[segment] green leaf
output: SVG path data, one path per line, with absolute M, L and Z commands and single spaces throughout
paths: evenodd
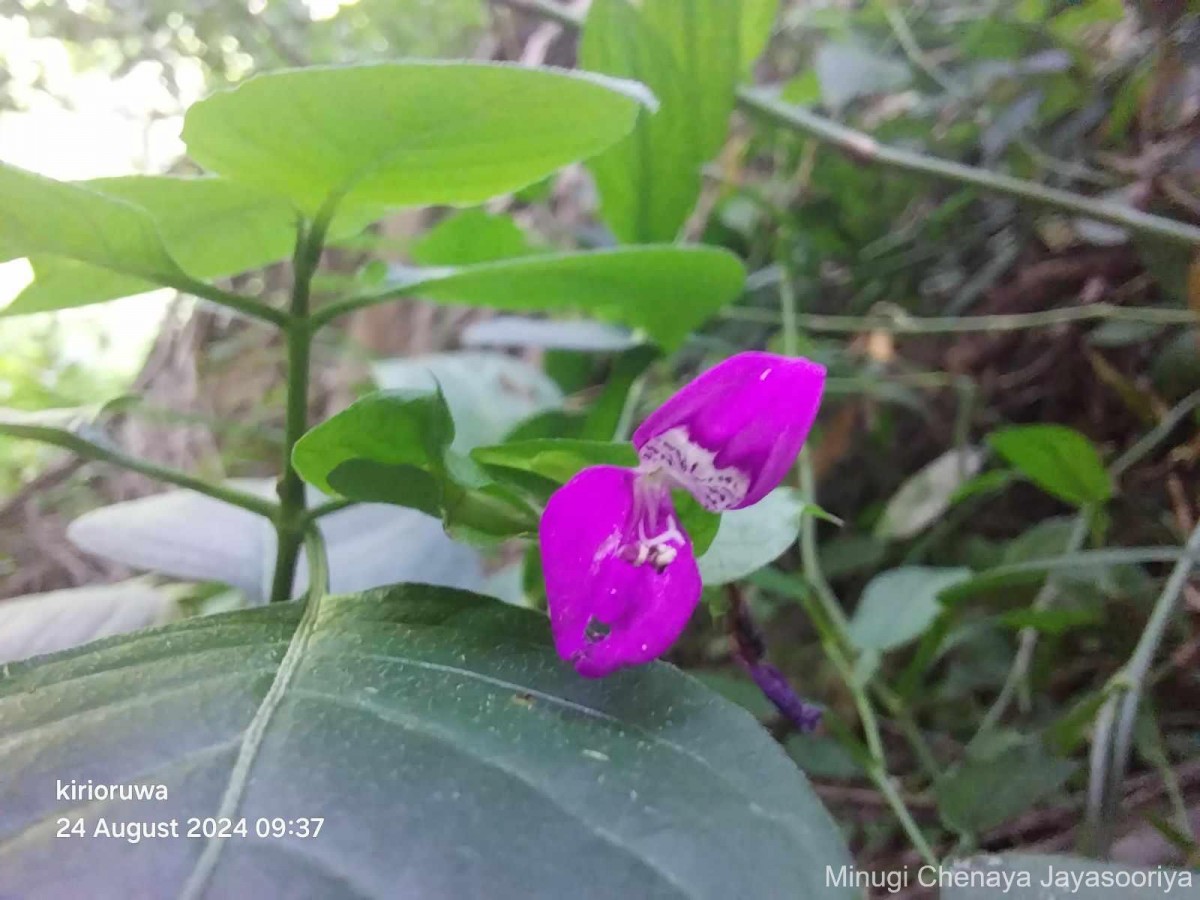
M 937 596 L 945 589 L 966 580 L 972 574 L 965 568 L 937 568 L 910 566 L 890 570 L 877 575 L 865 587 L 849 626 L 849 637 L 855 645 L 864 650 L 888 651 L 917 639 L 934 621 L 942 610 Z
M 674 240 L 693 209 L 701 188 L 700 167 L 707 155 L 701 145 L 699 125 L 690 106 L 693 101 L 692 90 L 667 41 L 625 0 L 595 0 L 590 8 L 578 49 L 581 67 L 644 82 L 661 102 L 656 114 L 642 113 L 631 135 L 589 161 L 588 166 L 595 179 L 600 198 L 600 212 L 606 224 L 621 241 L 631 244 Z
M 295 240 L 295 210 L 286 199 L 217 178 L 185 178 L 158 176 L 134 176 L 93 180 L 72 185 L 137 207 L 172 260 L 188 275 L 201 280 L 237 274 L 289 257 Z M 86 263 L 81 256 L 68 253 L 53 256 L 35 255 L 31 261 L 35 279 L 1 314 L 13 315 L 82 306 L 148 291 L 173 281 L 122 265 L 120 259 L 93 255 Z M 101 212 L 94 240 L 103 246 L 115 228 L 123 227 L 110 218 L 110 212 Z M 337 233 L 360 229 L 364 222 L 341 221 Z
M 961 874 L 957 883 L 947 885 L 941 889 L 942 900 L 994 900 L 1002 896 L 1011 900 L 1154 900 L 1165 897 L 1190 896 L 1198 877 L 1194 872 L 1163 867 L 1143 869 L 1071 856 L 1006 853 L 955 860 L 954 869 Z
M 179 286 L 187 283 L 187 276 L 168 250 L 151 215 L 136 205 L 83 186 L 56 181 L 0 163 L 0 206 L 5 212 L 0 218 L 0 244 L 8 257 L 55 256 L 133 276 L 152 284 Z
M 427 232 L 409 248 L 409 257 L 418 265 L 427 267 L 453 265 L 467 265 L 535 254 L 539 252 L 511 217 L 492 214 L 483 209 L 476 208 L 459 211 L 444 219 Z
M 987 754 L 970 757 L 937 782 L 936 791 L 940 813 L 947 826 L 960 832 L 975 834 L 997 826 L 1023 812 L 1061 788 L 1078 767 L 1074 762 L 1050 755 L 1035 739 L 1025 739 Z
M 544 255 L 494 262 L 459 268 L 394 270 L 393 278 L 362 301 L 362 306 L 401 296 L 415 296 L 434 301 L 512 310 L 582 310 L 593 316 L 640 327 L 664 347 L 675 349 L 701 324 L 741 293 L 745 275 L 740 262 L 729 252 L 708 247 L 649 246 L 582 253 Z
M 820 84 L 821 99 L 825 106 L 836 112 L 859 97 L 901 90 L 911 82 L 912 74 L 908 66 L 901 61 L 854 43 L 839 44 L 827 42 L 817 52 L 814 65 Z
M 484 466 L 511 469 L 537 474 L 561 485 L 585 468 L 596 465 L 613 465 L 633 468 L 639 460 L 632 444 L 570 439 L 535 439 L 514 442 L 488 447 L 479 447 L 472 451 L 472 458 Z
M 190 156 L 200 164 L 224 176 L 286 195 L 310 217 L 332 198 L 349 207 L 389 207 L 439 204 L 472 205 L 530 184 L 569 163 L 593 155 L 631 131 L 640 105 L 652 101 L 640 85 L 576 73 L 499 64 L 405 62 L 343 67 L 319 67 L 257 75 L 233 89 L 216 93 L 188 109 L 182 134 Z
M 454 421 L 454 438 L 451 445 L 457 452 L 466 453 L 476 446 L 498 443 L 520 422 L 533 415 L 559 408 L 563 400 L 562 392 L 543 371 L 512 357 L 489 352 L 451 352 L 414 357 L 407 357 L 378 361 L 372 364 L 372 374 L 377 384 L 384 389 L 430 392 L 440 388 Z
M 685 83 L 687 110 L 693 124 L 701 162 L 711 159 L 725 142 L 734 101 L 734 91 L 742 69 L 740 56 L 741 28 L 741 3 L 727 0 L 642 0 L 641 17 L 669 50 Z M 664 99 L 661 115 L 672 114 Z
M 1071 428 L 1057 425 L 1029 425 L 1008 428 L 992 433 L 988 439 L 989 445 L 1011 465 L 1045 491 L 1072 505 L 1080 506 L 1107 501 L 1113 494 L 1112 482 L 1094 445 L 1083 435 Z
M 856 896 L 824 886 L 825 868 L 851 862 L 838 830 L 801 774 L 748 714 L 661 662 L 601 680 L 581 679 L 554 655 L 544 617 L 458 591 L 403 585 L 386 590 L 205 617 L 12 667 L 0 683 L 0 718 L 5 724 L 5 777 L 0 787 L 0 853 L 4 893 L 24 897 L 72 893 L 83 878 L 95 896 L 131 896 L 144 891 L 150 871 L 158 894 L 230 897 L 279 896 L 441 897 L 626 896 L 676 898 Z M 247 820 L 249 838 L 127 840 L 91 838 L 98 824 L 179 818 L 223 816 Z M 111 800 L 102 804 L 56 799 L 57 781 L 162 785 L 168 800 Z M 319 835 L 254 839 L 257 821 L 322 817 Z M 83 818 L 87 839 L 58 840 L 59 817 Z
M 535 532 L 536 516 L 531 508 L 508 488 L 494 484 L 470 460 L 451 451 L 455 427 L 441 392 L 385 391 L 368 395 L 306 433 L 293 449 L 293 465 L 302 477 L 320 490 L 361 502 L 396 504 L 443 518 L 447 527 L 466 540 L 486 541 Z
M 889 501 L 875 529 L 876 536 L 885 539 L 907 539 L 919 533 L 939 519 L 950 506 L 957 493 L 981 468 L 984 453 L 975 448 L 966 448 L 961 452 L 955 448 L 946 452 L 908 478 Z
M 296 443 L 292 457 L 293 464 L 304 480 L 325 492 L 363 501 L 396 502 L 392 497 L 406 489 L 387 484 L 392 477 L 399 481 L 435 479 L 445 470 L 444 457 L 454 436 L 454 424 L 441 392 L 377 391 L 360 399 L 346 409 L 310 430 Z M 413 496 L 419 496 L 428 486 L 423 484 L 412 488 Z M 368 472 L 356 464 L 365 461 L 374 465 Z
M 802 516 L 809 507 L 792 488 L 780 488 L 773 491 L 754 506 L 723 513 L 720 517 L 720 525 L 710 547 L 698 560 L 702 580 L 706 586 L 721 585 L 742 579 L 769 564 L 789 549 L 797 540 Z
M 744 76 L 751 72 L 755 63 L 768 44 L 780 4 L 779 0 L 740 0 L 739 47 L 740 73 Z

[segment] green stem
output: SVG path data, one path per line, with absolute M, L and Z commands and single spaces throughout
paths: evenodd
M 314 524 L 305 529 L 304 538 L 309 579 L 308 595 L 310 599 L 318 599 L 328 594 L 330 586 L 330 579 L 328 561 L 325 542 L 320 530 Z
M 284 328 L 287 353 L 286 411 L 285 434 L 279 486 L 280 510 L 276 523 L 277 551 L 270 602 L 278 602 L 291 599 L 296 565 L 307 527 L 305 485 L 291 462 L 292 449 L 306 431 L 311 347 L 313 331 L 310 315 L 311 286 L 324 246 L 325 237 L 333 210 L 331 205 L 326 205 L 312 222 L 301 226 L 293 260 L 293 284 L 287 324 Z
M 791 130 L 807 134 L 838 149 L 859 160 L 972 185 L 997 193 L 1117 225 L 1138 232 L 1189 246 L 1200 245 L 1200 228 L 1164 217 L 1142 212 L 1124 204 L 1090 198 L 1068 191 L 908 150 L 881 144 L 872 137 L 802 108 L 785 103 L 763 90 L 742 88 L 737 91 L 736 98 L 740 109 Z M 558 5 L 546 0 L 494 0 L 502 5 L 550 19 L 569 29 L 579 29 L 583 23 L 579 17 Z
M 1104 850 L 1108 844 L 1120 791 L 1128 765 L 1137 715 L 1147 675 L 1196 563 L 1195 555 L 1200 552 L 1200 524 L 1192 530 L 1184 549 L 1184 556 L 1177 562 L 1155 604 L 1150 617 L 1128 662 L 1110 681 L 1114 689 L 1098 715 L 1093 737 L 1088 804 L 1088 818 L 1098 850 Z
M 259 302 L 200 281 L 188 281 L 175 284 L 176 289 L 237 311 L 247 316 L 274 324 L 281 327 L 286 327 L 289 319 L 288 313 L 265 305 Z
M 824 649 L 852 697 L 861 723 L 869 757 L 868 775 L 885 798 L 914 847 L 928 865 L 936 865 L 937 859 L 910 813 L 888 772 L 885 748 L 872 702 L 851 661 L 852 645 L 848 636 L 848 622 L 836 595 L 823 574 L 818 553 L 815 518 L 807 514 L 802 517 L 800 542 L 801 562 L 805 578 L 814 589 L 817 609 L 811 610 L 810 617 L 818 629 Z M 782 333 L 784 354 L 793 357 L 798 353 L 797 312 L 793 278 L 786 257 L 786 227 L 781 227 L 780 240 L 783 249 L 778 253 L 784 273 L 780 285 L 781 312 L 785 326 Z M 800 489 L 805 501 L 816 503 L 815 479 L 809 450 L 806 446 L 800 453 L 797 466 Z
M 797 326 L 804 330 L 827 333 L 859 333 L 869 331 L 880 331 L 895 334 L 953 334 L 983 332 L 1007 332 L 1089 321 L 1121 321 L 1155 325 L 1197 325 L 1200 319 L 1195 312 L 1185 309 L 1124 307 L 1106 303 L 1097 303 L 1086 306 L 1058 308 L 1031 313 L 952 317 L 914 317 L 898 307 L 874 315 L 856 316 L 802 314 L 797 317 Z M 733 307 L 720 313 L 724 318 L 768 324 L 780 323 L 780 316 L 769 310 Z

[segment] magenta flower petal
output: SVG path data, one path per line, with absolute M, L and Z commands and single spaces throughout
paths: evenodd
M 678 525 L 667 485 L 660 479 L 620 467 L 598 466 L 580 472 L 551 496 L 540 522 L 539 537 L 552 631 L 558 653 L 586 677 L 604 677 L 621 667 L 649 662 L 664 653 L 683 631 L 701 595 L 701 582 L 690 541 Z
M 730 357 L 684 386 L 641 424 L 632 437 L 645 469 L 662 468 L 692 493 L 701 504 L 713 511 L 736 509 L 755 504 L 780 483 L 792 465 L 815 419 L 825 380 L 825 367 L 806 359 L 785 357 L 763 352 L 746 352 Z

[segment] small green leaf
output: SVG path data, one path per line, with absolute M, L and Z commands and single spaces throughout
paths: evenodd
M 869 582 L 864 590 L 849 626 L 849 636 L 853 643 L 862 650 L 887 651 L 907 644 L 922 635 L 943 610 L 937 598 L 941 591 L 968 578 L 971 570 L 963 568 L 935 568 L 911 566 L 889 570 L 878 575 Z
M 558 409 L 563 401 L 562 392 L 543 371 L 512 357 L 500 353 L 477 352 L 452 352 L 382 360 L 372 364 L 372 374 L 377 384 L 383 389 L 428 392 L 440 389 L 454 421 L 453 449 L 465 454 L 477 446 L 498 443 L 520 422 L 533 415 Z
M 457 268 L 431 269 L 395 269 L 392 278 L 363 302 L 376 303 L 393 297 L 414 296 L 436 301 L 511 310 L 582 310 L 594 316 L 644 328 L 659 344 L 671 349 L 678 347 L 692 331 L 738 295 L 744 283 L 744 269 L 733 254 L 710 247 L 649 246 L 592 252 L 533 256 Z
M 856 98 L 895 91 L 906 87 L 912 79 L 911 71 L 906 63 L 857 44 L 826 43 L 821 46 L 816 55 L 815 68 L 820 84 L 823 105 L 837 112 Z
M 341 494 L 333 483 L 334 473 L 346 463 L 368 461 L 373 467 L 344 469 L 338 478 L 352 493 L 343 495 L 355 500 L 390 502 L 400 489 L 388 483 L 392 475 L 412 474 L 414 469 L 426 475 L 441 474 L 445 469 L 444 456 L 454 436 L 454 425 L 441 392 L 384 391 L 370 394 L 312 429 L 297 442 L 293 452 L 293 465 L 304 479 L 326 493 Z M 422 496 L 423 488 L 413 488 L 413 496 Z
M 347 207 L 389 207 L 439 204 L 472 205 L 530 184 L 569 163 L 593 155 L 631 131 L 640 105 L 652 101 L 639 84 L 556 70 L 478 63 L 405 62 L 343 67 L 319 67 L 257 75 L 233 89 L 216 93 L 188 109 L 182 135 L 193 160 L 224 176 L 286 195 L 310 217 L 334 197 Z
M 976 448 L 965 448 L 962 452 L 955 449 L 946 452 L 908 478 L 887 504 L 875 530 L 876 536 L 885 539 L 903 540 L 918 534 L 941 517 L 949 507 L 957 491 L 980 470 L 984 454 Z
M 957 831 L 976 834 L 999 825 L 1018 815 L 1061 788 L 1077 768 L 1077 763 L 1051 755 L 1036 739 L 1029 738 L 967 759 L 937 782 L 936 791 L 940 814 L 947 826 Z
M 600 194 L 601 217 L 623 243 L 642 243 L 675 240 L 692 209 L 700 192 L 700 167 L 706 158 L 694 109 L 689 108 L 693 98 L 685 73 L 675 59 L 670 44 L 625 0 L 595 0 L 590 7 L 579 48 L 580 64 L 586 68 L 644 82 L 654 92 L 661 104 L 656 114 L 642 113 L 632 135 L 587 162 Z
M 808 507 L 794 489 L 779 487 L 753 506 L 724 513 L 720 516 L 720 525 L 712 544 L 698 561 L 702 579 L 706 586 L 721 585 L 742 579 L 774 561 L 794 544 L 798 535 L 802 516 Z
M 470 455 L 483 466 L 513 469 L 533 473 L 562 485 L 582 469 L 596 465 L 609 465 L 634 468 L 639 460 L 632 444 L 570 439 L 535 439 L 477 448 Z
M 442 220 L 409 247 L 409 257 L 418 265 L 427 267 L 457 265 L 468 265 L 535 254 L 539 252 L 516 223 L 508 216 L 492 214 L 482 209 L 475 208 L 459 211 Z
M 1008 428 L 995 432 L 987 438 L 989 445 L 1011 465 L 1045 491 L 1072 505 L 1080 506 L 1107 501 L 1113 494 L 1112 482 L 1094 445 L 1083 435 L 1073 429 L 1057 425 L 1029 425 Z

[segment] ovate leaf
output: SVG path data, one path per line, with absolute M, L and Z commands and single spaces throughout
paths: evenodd
M 539 252 L 516 223 L 508 216 L 492 214 L 482 209 L 474 208 L 457 212 L 444 219 L 426 233 L 409 248 L 409 257 L 417 264 L 423 266 L 464 265 L 529 255 Z
M 1057 425 L 1029 425 L 1008 428 L 995 432 L 988 439 L 989 445 L 1010 464 L 1039 487 L 1069 504 L 1078 506 L 1107 501 L 1113 494 L 1112 482 L 1094 445 L 1083 435 L 1073 429 Z
M 180 285 L 187 282 L 187 276 L 168 250 L 151 216 L 137 205 L 81 186 L 57 181 L 0 163 L 0 206 L 5 212 L 0 218 L 0 242 L 7 257 L 53 256 L 88 264 L 132 276 L 157 285 Z
M 812 896 L 850 898 L 856 893 L 825 886 L 825 867 L 850 864 L 840 833 L 798 770 L 749 715 L 663 663 L 600 680 L 584 680 L 553 654 L 544 617 L 461 592 L 416 585 L 205 617 L 12 667 L 0 682 L 5 778 L 0 783 L 0 892 L 16 897 L 88 895 L 126 898 L 146 892 L 241 899 L 271 895 L 302 897 L 595 897 L 696 898 Z M 247 821 L 249 837 L 129 840 L 92 838 L 98 824 L 168 820 L 224 816 Z M 57 800 L 56 784 L 162 784 L 165 800 Z M 276 818 L 294 822 L 279 838 L 254 838 L 257 823 Z M 83 818 L 86 839 L 58 839 L 59 817 Z M 321 819 L 317 835 L 303 838 L 295 820 Z
M 170 255 L 187 274 L 199 280 L 231 275 L 287 258 L 295 241 L 296 211 L 285 198 L 216 178 L 186 178 L 155 176 L 134 176 L 99 179 L 68 186 L 82 188 L 137 207 Z M 119 260 L 93 255 L 86 261 L 76 254 L 33 256 L 34 280 L 2 314 L 11 315 L 82 306 L 152 290 L 170 281 L 116 264 Z M 115 224 L 105 218 L 98 221 L 97 241 L 110 242 Z M 339 222 L 339 231 L 356 230 L 364 223 Z
M 923 634 L 942 611 L 938 598 L 943 590 L 967 579 L 971 573 L 965 568 L 937 568 L 910 566 L 886 571 L 872 579 L 864 590 L 849 626 L 849 637 L 862 650 L 886 651 L 906 644 Z
M 876 536 L 887 539 L 907 539 L 917 534 L 939 519 L 951 505 L 961 487 L 977 474 L 983 462 L 983 453 L 975 448 L 949 450 L 908 478 L 887 504 L 875 530 Z
M 947 826 L 961 832 L 976 833 L 996 826 L 1027 810 L 1039 801 L 1061 788 L 1077 768 L 1077 764 L 1069 760 L 1053 756 L 1035 740 L 1027 739 L 981 757 L 969 757 L 941 779 L 936 788 L 939 810 Z
M 387 390 L 413 391 L 430 393 L 440 388 L 454 422 L 453 449 L 464 453 L 477 446 L 500 442 L 517 423 L 533 415 L 560 407 L 564 399 L 561 390 L 543 371 L 512 357 L 489 352 L 453 352 L 378 361 L 371 366 L 375 383 Z
M 796 491 L 789 488 L 780 488 L 773 491 L 753 506 L 724 513 L 720 516 L 720 524 L 714 539 L 698 563 L 704 585 L 715 586 L 742 579 L 772 562 L 794 544 L 798 535 L 802 516 L 809 508 Z
M 551 69 L 533 69 L 501 64 L 406 62 L 342 67 L 319 67 L 257 75 L 231 90 L 216 93 L 188 109 L 182 134 L 192 159 L 220 175 L 286 195 L 310 216 L 334 196 L 348 207 L 414 206 L 436 204 L 471 205 L 530 184 L 570 162 L 589 157 L 629 132 L 642 103 L 652 102 L 640 85 Z

